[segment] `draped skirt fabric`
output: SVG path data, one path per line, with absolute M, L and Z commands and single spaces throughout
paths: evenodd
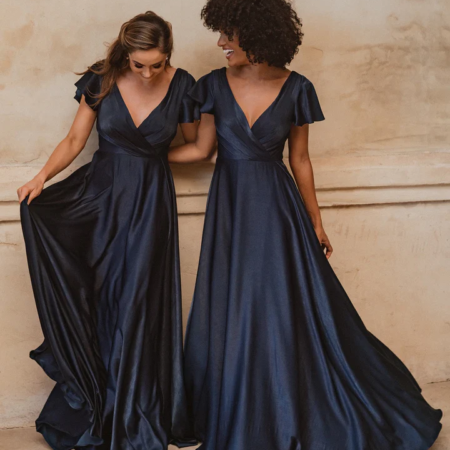
M 210 189 L 196 289 L 187 331 L 185 353 L 185 376 L 197 436 L 203 443 L 200 450 L 427 450 L 439 434 L 442 413 L 427 404 L 416 381 L 402 362 L 365 327 L 324 255 L 293 179 L 281 161 L 270 162 L 219 159 Z
M 161 450 L 167 448 L 169 441 L 191 436 L 184 407 L 184 389 L 181 364 L 182 358 L 182 336 L 177 225 L 175 197 L 171 173 L 166 160 L 159 157 L 137 157 L 98 150 L 92 162 L 82 167 L 65 180 L 46 189 L 28 207 L 25 201 L 21 204 L 22 223 L 34 294 L 45 340 L 30 356 L 37 361 L 56 384 L 36 424 L 51 447 L 56 450 L 69 450 L 73 448 L 108 450 Z M 180 439 L 179 446 L 186 446 Z

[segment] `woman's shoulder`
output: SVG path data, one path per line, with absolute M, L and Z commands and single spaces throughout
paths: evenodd
M 308 85 L 312 85 L 312 82 L 305 76 L 294 70 L 291 71 L 291 76 L 299 86 L 307 87 Z
M 87 68 L 84 72 L 81 73 L 81 78 L 74 84 L 79 88 L 83 89 L 85 86 L 90 85 L 92 89 L 95 85 L 98 89 L 100 87 L 103 77 L 101 73 L 103 66 L 103 61 L 95 63 Z
M 176 72 L 174 76 L 175 77 L 177 77 L 178 83 L 177 83 L 180 88 L 185 88 L 189 89 L 195 85 L 197 81 L 193 75 L 186 70 L 182 68 L 176 68 Z
M 295 117 L 294 124 L 300 127 L 306 123 L 310 124 L 317 121 L 321 121 L 325 119 L 319 101 L 314 85 L 308 78 L 298 72 L 292 71 L 292 75 L 295 81 L 292 98 L 295 106 Z
M 98 100 L 97 96 L 100 94 L 102 87 L 102 81 L 103 77 L 100 73 L 102 68 L 102 62 L 98 62 L 89 67 L 82 75 L 75 83 L 76 89 L 75 98 L 80 104 L 83 94 L 85 97 L 86 102 L 93 110 L 97 109 L 98 104 Z
M 179 77 L 179 83 L 184 84 L 190 87 L 196 86 L 196 88 L 199 88 L 213 90 L 213 86 L 217 76 L 218 76 L 220 72 L 226 68 L 212 70 L 212 71 L 208 73 L 201 76 L 196 80 L 189 72 L 182 68 L 178 68 L 177 73 Z
M 304 75 L 293 70 L 290 75 L 292 80 L 291 88 L 292 86 L 291 92 L 294 97 L 311 96 L 309 95 L 316 96 L 315 88 L 314 84 Z
M 211 70 L 210 72 L 203 75 L 197 80 L 197 82 L 202 83 L 211 83 L 215 80 L 222 74 L 225 73 L 226 69 L 225 67 L 221 67 L 223 68 L 215 69 Z

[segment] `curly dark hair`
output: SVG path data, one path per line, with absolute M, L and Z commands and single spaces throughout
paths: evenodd
M 302 22 L 288 0 L 208 0 L 201 13 L 204 24 L 208 29 L 226 34 L 231 41 L 237 33 L 241 48 L 245 51 L 250 62 L 255 64 L 265 62 L 272 66 L 283 68 L 290 63 L 297 53 L 302 41 Z

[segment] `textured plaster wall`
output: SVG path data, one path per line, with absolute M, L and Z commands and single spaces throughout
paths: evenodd
M 446 0 L 317 1 L 295 1 L 304 23 L 305 42 L 291 67 L 314 81 L 327 121 L 311 127 L 311 146 L 325 226 L 336 251 L 331 263 L 367 326 L 405 361 L 422 384 L 450 379 L 450 310 L 448 303 L 450 192 L 450 28 L 444 19 L 450 15 L 450 3 Z M 225 64 L 223 55 L 215 46 L 216 37 L 201 26 L 199 15 L 203 0 L 142 1 L 80 0 L 13 1 L 3 0 L 0 15 L 0 408 L 0 427 L 26 426 L 34 421 L 52 385 L 35 363 L 28 359 L 28 351 L 40 344 L 42 338 L 30 284 L 13 190 L 35 173 L 68 130 L 78 105 L 73 101 L 75 74 L 104 55 L 104 42 L 112 42 L 122 22 L 145 10 L 154 10 L 173 23 L 176 49 L 173 62 L 198 77 Z M 194 286 L 210 170 L 195 167 L 176 170 L 179 198 L 184 318 L 186 322 Z M 87 148 L 76 163 L 88 162 L 97 145 L 94 132 Z
M 450 3 L 446 0 L 382 0 L 378 1 L 354 0 L 338 1 L 321 0 L 317 1 L 296 1 L 297 9 L 304 22 L 305 41 L 291 68 L 304 74 L 314 82 L 322 102 L 327 121 L 313 140 L 313 155 L 402 151 L 411 152 L 433 149 L 448 149 L 450 141 L 450 92 L 449 88 L 450 26 L 445 18 L 450 16 Z M 225 64 L 223 56 L 215 45 L 216 36 L 203 28 L 198 15 L 204 0 L 137 1 L 129 2 L 114 0 L 80 0 L 75 2 L 67 0 L 23 1 L 3 0 L 0 18 L 0 102 L 2 106 L 0 125 L 0 162 L 5 163 L 22 163 L 32 161 L 44 161 L 58 140 L 64 137 L 76 109 L 73 94 L 74 72 L 82 70 L 104 54 L 103 42 L 111 42 L 117 34 L 121 23 L 138 13 L 152 8 L 173 23 L 175 38 L 174 64 L 189 70 L 196 77 Z

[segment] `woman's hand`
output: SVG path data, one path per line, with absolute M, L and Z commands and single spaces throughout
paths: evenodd
M 17 194 L 19 199 L 20 204 L 28 195 L 29 197 L 27 204 L 29 205 L 33 199 L 40 195 L 43 189 L 44 185 L 44 180 L 37 176 L 17 190 Z
M 326 250 L 325 254 L 328 260 L 330 258 L 332 253 L 333 253 L 333 249 L 331 245 L 330 241 L 322 226 L 319 226 L 314 228 L 318 239 L 323 249 Z

